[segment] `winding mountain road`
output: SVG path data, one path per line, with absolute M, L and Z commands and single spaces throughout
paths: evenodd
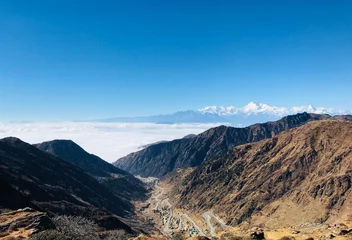
M 206 221 L 208 227 L 210 231 L 211 236 L 216 236 L 216 233 L 214 225 L 211 222 L 212 217 L 224 230 L 231 228 L 223 222 L 225 221 L 223 221 L 218 217 L 211 211 L 208 211 L 204 213 L 203 212 L 202 216 Z
M 185 213 L 182 213 L 179 215 L 184 217 L 192 223 L 194 228 L 198 231 L 200 236 L 206 236 L 202 230 L 196 223 L 193 219 L 189 217 L 189 215 Z
M 188 220 L 198 232 L 199 236 L 206 236 L 202 229 L 187 213 L 182 212 L 176 212 L 179 217 L 178 229 L 170 229 L 171 225 L 171 221 L 173 217 L 173 207 L 168 198 L 163 198 L 164 192 L 164 188 L 159 186 L 157 181 L 154 186 L 155 187 L 154 194 L 158 194 L 151 197 L 148 201 L 152 206 L 153 199 L 155 202 L 154 210 L 159 211 L 161 210 L 159 208 L 167 207 L 169 211 L 168 216 L 164 223 L 164 228 L 161 230 L 167 235 L 175 231 L 182 231 L 182 217 Z M 214 226 L 211 221 L 213 219 L 225 230 L 230 228 L 224 222 L 211 211 L 206 212 L 201 215 L 205 221 L 208 228 L 212 237 L 216 236 L 216 230 Z
M 203 213 L 202 216 L 205 220 L 210 232 L 210 234 L 212 237 L 216 235 L 215 229 L 213 225 L 211 223 L 211 216 L 209 214 L 205 213 Z

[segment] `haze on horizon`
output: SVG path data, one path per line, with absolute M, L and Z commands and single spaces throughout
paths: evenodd
M 352 42 L 352 3 L 348 1 L 263 1 L 176 1 L 112 1 L 103 3 L 99 1 L 43 1 L 5 0 L 0 2 L 0 121 L 41 121 L 84 120 L 128 116 L 145 116 L 170 113 L 182 110 L 203 108 L 210 105 L 243 106 L 253 100 L 271 105 L 289 108 L 308 105 L 343 110 L 351 110 Z

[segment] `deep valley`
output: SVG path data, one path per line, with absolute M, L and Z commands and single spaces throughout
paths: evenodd
M 221 126 L 202 133 L 177 140 L 152 144 L 118 161 L 113 165 L 87 152 L 75 143 L 67 140 L 57 140 L 31 145 L 13 137 L 0 140 L 0 168 L 1 190 L 0 239 L 9 239 L 13 236 L 37 239 L 73 238 L 84 239 L 272 239 L 329 239 L 347 239 L 352 233 L 352 116 L 334 116 L 303 113 L 285 117 L 279 121 L 253 125 L 245 128 L 236 128 Z M 67 226 L 77 224 L 76 230 L 67 230 Z M 88 224 L 90 230 L 75 231 Z M 131 174 L 142 175 L 137 178 Z

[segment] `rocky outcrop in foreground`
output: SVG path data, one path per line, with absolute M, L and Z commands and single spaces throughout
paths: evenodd
M 54 229 L 55 227 L 52 221 L 47 214 L 42 212 L 36 211 L 30 208 L 26 208 L 18 210 L 0 214 L 0 239 L 4 238 L 7 239 L 12 239 L 10 238 L 16 239 L 27 238 L 33 234 L 37 233 L 37 232 L 49 229 Z

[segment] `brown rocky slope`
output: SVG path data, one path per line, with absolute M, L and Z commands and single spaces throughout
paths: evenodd
M 275 137 L 258 142 L 239 146 L 202 165 L 189 174 L 182 183 L 174 187 L 172 199 L 176 200 L 178 207 L 185 208 L 200 213 L 208 210 L 212 210 L 231 225 L 235 225 L 248 221 L 252 223 L 273 226 L 295 225 L 304 222 L 352 221 L 352 122 L 342 121 L 324 120 L 311 122 L 301 127 L 284 132 Z

